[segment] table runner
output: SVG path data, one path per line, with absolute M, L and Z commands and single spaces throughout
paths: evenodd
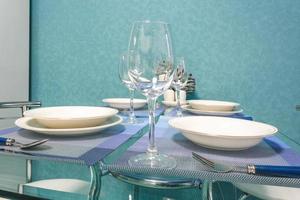
M 146 135 L 141 138 L 124 153 L 114 164 L 105 166 L 106 168 L 112 171 L 117 171 L 127 173 L 141 173 L 153 176 L 169 176 L 215 180 L 227 181 L 276 185 L 295 186 L 300 187 L 300 179 L 293 178 L 273 177 L 260 176 L 234 172 L 228 173 L 221 173 L 209 172 L 208 168 L 200 163 L 192 159 L 191 152 L 193 151 L 209 158 L 220 162 L 240 165 L 253 164 L 281 165 L 286 166 L 300 166 L 300 155 L 295 152 L 278 138 L 273 136 L 265 138 L 261 143 L 249 149 L 240 151 L 223 151 L 210 149 L 199 146 L 186 139 L 182 134 L 168 125 L 168 121 L 171 117 L 162 116 L 159 120 L 156 127 L 156 142 L 159 152 L 169 155 L 172 155 L 177 161 L 177 167 L 171 170 L 128 166 L 127 162 L 130 157 L 139 153 L 145 152 L 148 145 L 148 136 Z
M 132 136 L 140 131 L 147 126 L 148 122 L 147 118 L 144 118 L 142 123 L 135 125 L 123 124 L 108 128 L 99 132 L 84 136 L 51 136 L 39 134 L 28 130 L 17 128 L 12 128 L 0 130 L 0 136 L 13 138 L 22 143 L 25 143 L 41 139 L 48 138 L 49 140 L 44 144 L 31 150 L 22 150 L 16 147 L 0 146 L 1 152 L 12 151 L 20 155 L 26 155 L 36 157 L 44 157 L 47 159 L 61 160 L 69 162 L 75 162 L 88 165 L 92 165 L 106 156 L 126 141 Z

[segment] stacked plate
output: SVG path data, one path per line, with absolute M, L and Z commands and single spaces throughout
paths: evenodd
M 103 99 L 102 101 L 110 106 L 110 107 L 118 109 L 129 109 L 130 107 L 130 99 L 128 98 L 106 98 L 108 99 Z M 133 108 L 135 109 L 139 109 L 145 107 L 145 106 L 147 102 L 145 99 L 133 99 Z
M 29 110 L 24 112 L 24 117 L 17 119 L 15 123 L 18 127 L 33 131 L 40 133 L 51 135 L 79 135 L 92 133 L 100 131 L 109 127 L 114 126 L 122 122 L 122 118 L 116 115 L 118 112 L 118 110 L 110 108 L 103 107 L 81 106 L 59 106 L 57 107 L 48 107 L 40 108 Z
M 221 116 L 229 116 L 243 111 L 238 103 L 232 102 L 209 100 L 190 100 L 188 105 L 181 107 L 185 110 L 195 114 L 204 115 L 214 115 L 212 116 L 195 116 L 176 118 L 169 121 L 170 126 L 180 131 L 186 138 L 199 145 L 209 148 L 221 150 L 241 150 L 249 148 L 258 144 L 265 137 L 277 133 L 277 128 L 267 124 L 247 120 L 224 117 Z
M 186 111 L 190 112 L 194 114 L 205 115 L 225 116 L 229 116 L 237 113 L 241 113 L 243 111 L 240 107 L 240 104 L 233 102 L 222 101 L 210 100 L 189 100 L 187 105 L 182 106 L 182 109 Z
M 162 105 L 163 104 L 168 107 L 173 107 L 177 106 L 177 101 L 162 101 Z M 187 101 L 180 101 L 180 105 L 182 106 L 187 104 Z

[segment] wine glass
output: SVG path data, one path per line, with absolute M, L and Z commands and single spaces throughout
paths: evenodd
M 128 66 L 127 68 L 128 62 L 128 56 L 127 52 L 126 52 L 121 55 L 120 59 L 118 72 L 119 78 L 124 85 L 129 89 L 130 99 L 130 106 L 128 118 L 123 122 L 130 124 L 136 124 L 142 122 L 136 118 L 134 111 L 134 99 L 135 87 L 134 85 L 129 78 L 128 73 Z
M 184 88 L 186 85 L 188 78 L 187 72 L 186 71 L 185 62 L 183 57 L 181 57 L 177 59 L 177 65 L 174 74 L 173 82 L 172 83 L 172 87 L 175 89 L 176 93 L 176 114 L 178 117 L 182 117 L 183 116 L 182 113 L 180 96 L 180 90 Z
M 135 86 L 137 90 L 147 97 L 149 114 L 149 144 L 146 153 L 140 154 L 130 158 L 128 162 L 132 166 L 141 166 L 155 168 L 174 168 L 176 165 L 176 161 L 173 157 L 158 153 L 155 143 L 155 109 L 156 99 L 166 91 L 170 86 L 172 82 L 174 69 L 173 68 L 173 58 L 170 34 L 168 24 L 162 22 L 138 21 L 133 24 L 129 43 L 128 54 L 129 52 L 128 59 L 129 60 L 128 71 L 129 76 L 132 82 Z

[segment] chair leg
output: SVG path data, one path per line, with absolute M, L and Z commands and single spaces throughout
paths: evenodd
M 238 200 L 246 200 L 249 196 L 250 198 L 250 195 L 246 193 L 243 193 Z
M 32 161 L 28 159 L 26 161 L 26 182 L 24 183 L 27 183 L 31 182 L 32 170 Z M 19 194 L 23 194 L 24 190 L 23 192 L 23 184 L 23 183 L 18 185 L 18 192 Z
M 135 185 L 133 185 L 133 200 L 138 200 L 139 198 L 139 186 Z
M 209 182 L 208 189 L 209 194 L 208 195 L 208 200 L 213 200 L 213 182 Z
M 91 184 L 89 193 L 88 198 L 88 200 L 98 200 L 100 196 L 101 182 L 102 173 L 102 169 L 96 164 L 94 166 L 90 166 L 91 180 Z
M 213 182 L 208 181 L 204 181 L 203 183 L 202 190 L 202 199 L 205 200 L 213 200 L 213 191 L 212 193 L 213 186 Z
M 207 193 L 208 186 L 208 182 L 207 181 L 203 181 L 202 188 L 202 198 L 200 199 L 205 200 L 209 199 L 207 197 L 207 195 L 208 191 Z

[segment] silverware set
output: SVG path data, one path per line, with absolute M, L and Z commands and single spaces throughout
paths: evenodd
M 42 144 L 48 141 L 48 139 L 38 140 L 32 141 L 34 142 L 27 143 L 23 143 L 19 142 L 12 138 L 8 138 L 0 137 L 0 145 L 9 146 L 15 146 L 21 149 L 30 149 Z
M 300 166 L 287 166 L 265 165 L 254 165 L 238 166 L 226 164 L 221 163 L 213 161 L 194 152 L 192 152 L 192 157 L 196 160 L 200 162 L 204 165 L 208 167 L 212 172 L 221 173 L 237 172 L 241 173 L 245 173 L 255 175 L 277 176 L 284 177 L 288 177 L 299 178 L 300 176 Z

